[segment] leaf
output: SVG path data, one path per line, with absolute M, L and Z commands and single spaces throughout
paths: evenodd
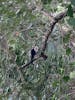
M 28 33 L 30 34 L 29 35 L 33 38 L 35 35 L 36 34 L 32 31 Z
M 17 10 L 16 13 L 16 14 L 18 18 L 21 14 L 24 14 L 22 13 L 26 11 L 26 10 L 24 6 L 23 6 Z
M 66 52 L 67 55 L 71 54 L 71 48 L 67 47 Z
M 68 82 L 70 78 L 69 76 L 63 76 L 63 80 L 66 82 Z
M 9 86 L 8 91 L 9 94 L 11 92 L 11 88 Z
M 15 51 L 15 53 L 16 55 L 20 55 L 21 52 L 20 49 L 16 48 Z
M 56 98 L 55 93 L 52 97 L 52 100 L 56 100 Z
M 51 2 L 53 0 L 41 0 L 43 4 L 47 4 Z
M 70 34 L 66 34 L 63 38 L 63 42 L 66 43 L 68 43 L 70 38 Z
M 68 7 L 67 15 L 70 17 L 73 17 L 73 10 L 71 5 L 71 3 Z
M 57 0 L 61 3 L 63 0 Z
M 60 68 L 60 74 L 63 74 L 64 73 L 64 69 L 62 68 Z
M 72 5 L 74 5 L 75 7 L 75 0 L 71 0 Z
M 61 55 L 59 58 L 59 66 L 62 67 L 63 65 L 63 60 Z
M 66 21 L 68 21 L 68 24 L 73 26 L 74 28 L 75 26 L 75 18 L 70 18 Z
M 75 78 L 75 71 L 71 72 L 70 73 L 70 77 L 71 79 Z
M 59 84 L 60 83 L 56 80 L 57 81 L 54 81 L 52 85 L 53 87 L 57 87 Z
M 72 65 L 70 66 L 75 66 L 75 62 L 72 62 L 68 64 Z
M 9 74 L 9 78 L 14 78 L 14 75 L 12 71 L 10 71 Z
M 56 55 L 56 52 L 57 48 L 56 48 L 54 43 L 50 41 L 48 45 L 48 56 L 51 60 L 51 57 Z
M 16 64 L 20 66 L 21 65 L 24 63 L 24 58 L 23 60 L 22 56 L 18 55 L 16 57 Z

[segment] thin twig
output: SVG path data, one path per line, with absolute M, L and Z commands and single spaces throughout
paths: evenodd
M 73 94 L 75 94 L 75 90 L 74 92 L 71 92 L 63 95 L 57 100 L 60 100 L 65 97 L 65 95 L 69 96 Z
M 39 59 L 41 56 L 36 57 L 38 58 L 33 59 L 33 61 L 31 61 L 26 64 L 22 65 L 20 69 L 24 69 L 25 68 L 31 64 L 33 64 L 31 63 Z

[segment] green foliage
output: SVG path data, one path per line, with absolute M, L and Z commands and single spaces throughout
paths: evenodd
M 8 100 L 11 98 L 14 100 L 24 99 L 29 100 L 35 99 L 39 100 L 43 100 L 43 98 L 49 100 L 57 100 L 65 93 L 69 90 L 67 82 L 70 83 L 71 79 L 73 80 L 75 77 L 75 72 L 73 71 L 75 68 L 75 60 L 73 59 L 71 49 L 73 49 L 69 46 L 70 42 L 70 36 L 71 36 L 70 32 L 63 29 L 61 32 L 60 28 L 63 24 L 63 26 L 68 28 L 70 27 L 72 35 L 73 35 L 74 31 L 72 27 L 69 26 L 70 25 L 75 26 L 75 20 L 73 12 L 73 7 L 75 4 L 74 0 L 71 0 L 72 5 L 68 3 L 71 3 L 67 1 L 61 0 L 0 0 L 0 50 L 0 98 L 2 100 Z M 42 36 L 46 34 L 46 33 L 50 28 L 50 22 L 52 21 L 47 14 L 41 11 L 42 8 L 48 13 L 54 16 L 58 14 L 61 10 L 61 12 L 65 9 L 68 4 L 68 8 L 67 15 L 68 15 L 67 19 L 68 23 L 67 24 L 65 20 L 61 20 L 59 23 L 61 24 L 56 24 L 56 25 L 49 39 L 47 48 L 45 53 L 49 56 L 45 62 L 42 58 L 40 58 L 32 64 L 28 66 L 23 70 L 20 69 L 21 66 L 26 63 L 30 61 L 30 56 L 29 52 L 31 49 L 35 44 L 39 46 L 39 50 L 41 53 L 42 40 Z M 6 46 L 4 45 L 5 43 L 7 48 L 3 49 L 2 46 Z M 20 33 L 17 36 L 16 32 Z M 3 93 L 1 93 L 1 88 L 3 91 Z M 13 98 L 17 96 L 17 99 Z M 71 74 L 68 76 L 69 72 Z M 70 61 L 72 60 L 72 58 L 74 61 Z M 36 7 L 35 8 L 35 9 L 32 8 Z
M 59 67 L 63 67 L 63 60 L 61 55 L 59 58 Z
M 40 0 L 44 3 L 42 4 L 47 4 L 51 2 L 53 0 Z
M 68 9 L 67 14 L 69 17 L 73 17 L 73 9 L 71 3 L 69 6 L 68 4 Z
M 40 0 L 44 3 L 42 4 L 47 4 L 51 2 L 53 0 Z
M 8 93 L 10 93 L 11 92 L 11 88 L 8 88 Z
M 57 100 L 56 95 L 55 97 L 55 93 L 52 97 L 52 100 Z
M 75 7 L 75 0 L 71 0 L 72 5 L 74 5 Z
M 70 18 L 66 21 L 68 21 L 68 24 L 73 26 L 74 28 L 75 26 L 75 18 Z
M 66 82 L 68 82 L 70 79 L 70 77 L 68 76 L 63 76 L 63 80 Z
M 71 79 L 75 79 L 75 71 L 71 72 L 70 73 L 70 77 Z
M 23 64 L 24 64 L 25 60 L 25 56 L 24 58 L 25 54 L 21 52 L 20 48 L 16 48 L 18 49 L 15 49 L 16 59 L 16 64 L 20 66 Z
M 65 43 L 69 43 L 70 38 L 70 34 L 65 34 L 63 38 L 63 42 Z
M 32 38 L 35 37 L 35 33 L 31 30 L 29 33 L 29 34 Z
M 63 0 L 57 0 L 61 3 L 62 3 Z
M 67 47 L 66 50 L 66 54 L 69 56 L 70 55 L 72 51 L 71 52 L 71 48 Z
M 58 72 L 60 75 L 64 75 L 64 68 L 59 68 L 58 71 Z M 58 66 L 60 67 L 62 66 Z
M 23 7 L 22 7 L 16 11 L 16 13 L 17 17 L 18 17 L 24 13 L 25 12 L 26 12 L 24 5 Z
M 9 73 L 9 78 L 13 79 L 14 78 L 14 74 L 12 70 L 10 70 Z

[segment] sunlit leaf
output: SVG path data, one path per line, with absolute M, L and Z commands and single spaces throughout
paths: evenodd
M 70 77 L 71 79 L 75 78 L 75 71 L 71 72 L 70 73 Z

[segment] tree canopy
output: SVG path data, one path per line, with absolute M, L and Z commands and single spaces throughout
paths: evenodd
M 75 0 L 24 0 L 0 0 L 0 100 L 74 100 L 75 98 L 75 46 Z M 33 60 L 32 62 L 31 60 L 31 54 L 30 54 L 32 47 L 33 49 L 36 45 L 37 49 L 37 52 Z

